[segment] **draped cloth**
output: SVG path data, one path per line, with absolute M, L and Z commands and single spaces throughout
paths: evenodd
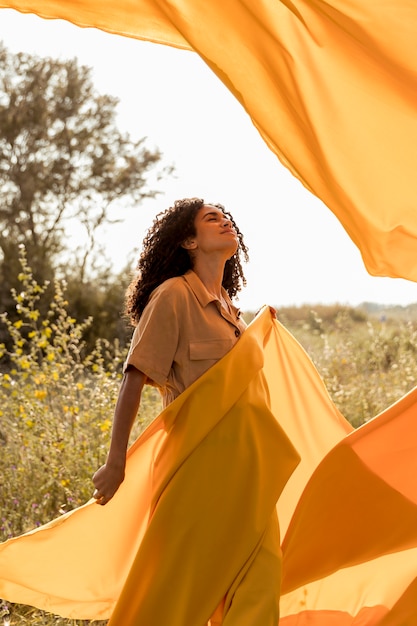
M 282 536 L 283 563 L 279 626 L 328 625 L 394 626 L 417 623 L 417 528 L 416 445 L 417 389 L 355 432 L 334 406 L 315 367 L 300 345 L 265 308 L 253 321 L 232 350 L 165 409 L 129 450 L 126 477 L 115 497 L 103 508 L 92 501 L 45 526 L 0 545 L 0 597 L 75 618 L 104 619 L 114 611 L 112 623 L 127 626 L 169 624 L 173 626 L 204 624 L 222 598 L 226 597 L 225 616 L 234 603 L 241 606 L 240 625 L 250 624 L 251 596 L 240 592 L 254 567 L 260 590 L 269 588 L 268 570 L 258 569 L 257 559 L 276 507 Z
M 360 250 L 366 267 L 371 274 L 417 280 L 417 178 L 415 174 L 417 161 L 417 58 L 415 51 L 415 34 L 417 30 L 417 4 L 409 0 L 382 2 L 378 0 L 246 0 L 121 0 L 0 0 L 0 6 L 34 13 L 47 18 L 62 18 L 80 26 L 91 26 L 114 33 L 195 51 L 242 104 L 269 147 L 301 182 L 332 210 Z
M 299 456 L 272 411 L 264 363 L 263 346 L 275 329 L 271 314 L 267 308 L 252 329 L 244 333 L 232 350 L 165 409 L 129 450 L 125 479 L 113 499 L 104 508 L 92 502 L 20 538 L 10 540 L 0 546 L 0 597 L 16 602 L 31 604 L 68 617 L 98 619 L 109 617 L 115 608 L 112 623 L 130 626 L 139 624 L 180 626 L 205 623 L 226 595 L 225 613 L 252 566 L 258 571 L 258 557 L 264 542 L 276 547 L 275 570 L 280 551 L 276 520 L 276 503 L 285 484 L 299 461 Z

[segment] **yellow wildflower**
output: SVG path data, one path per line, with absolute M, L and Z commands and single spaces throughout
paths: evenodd
M 111 425 L 111 421 L 110 419 L 106 419 L 100 424 L 100 428 L 101 432 L 106 432 L 110 430 Z

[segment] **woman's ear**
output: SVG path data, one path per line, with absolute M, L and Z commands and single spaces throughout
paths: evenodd
M 196 249 L 197 245 L 196 240 L 191 237 L 188 238 L 182 242 L 181 246 L 185 249 L 188 250 L 192 250 Z

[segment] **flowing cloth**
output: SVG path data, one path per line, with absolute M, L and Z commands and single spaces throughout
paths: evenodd
M 192 50 L 198 54 L 242 104 L 267 144 L 285 166 L 331 209 L 361 252 L 370 274 L 417 279 L 417 179 L 416 175 L 417 115 L 417 56 L 414 51 L 417 26 L 417 4 L 410 0 L 383 2 L 376 0 L 212 0 L 43 0 L 0 0 L 0 6 L 34 13 L 47 18 L 62 18 L 80 26 L 92 26 L 109 32 Z
M 228 354 L 165 409 L 129 450 L 126 478 L 113 500 L 103 508 L 91 502 L 43 527 L 0 545 L 0 597 L 16 602 L 31 604 L 68 617 L 106 619 L 116 607 L 112 623 L 182 626 L 205 623 L 221 598 L 226 596 L 225 615 L 233 602 L 241 603 L 240 625 L 250 624 L 252 596 L 240 593 L 256 562 L 276 501 L 283 541 L 283 572 L 280 626 L 365 626 L 392 626 L 417 624 L 417 528 L 416 445 L 417 389 L 355 432 L 334 406 L 319 375 L 305 351 L 265 307 Z M 266 572 L 261 569 L 260 588 L 269 586 Z
M 299 456 L 271 410 L 264 361 L 263 346 L 275 329 L 270 312 L 267 308 L 250 331 L 246 331 L 233 349 L 168 406 L 129 450 L 125 480 L 113 499 L 103 508 L 92 502 L 20 538 L 12 539 L 0 546 L 0 597 L 16 602 L 31 604 L 68 617 L 97 619 L 109 617 L 119 599 L 112 623 L 130 626 L 135 624 L 180 626 L 205 623 L 226 595 L 226 613 L 250 569 L 269 575 L 271 568 L 257 561 L 263 545 L 276 545 L 275 572 L 280 550 L 275 506 L 284 486 L 299 461 Z M 273 594 L 279 594 L 279 581 Z

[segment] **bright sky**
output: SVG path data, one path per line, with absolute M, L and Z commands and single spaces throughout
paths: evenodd
M 23 51 L 63 59 L 78 57 L 79 63 L 93 67 L 93 81 L 98 91 L 119 97 L 118 126 L 136 139 L 147 135 L 150 145 L 160 148 L 166 162 L 175 164 L 176 178 L 158 183 L 162 193 L 157 200 L 146 201 L 137 211 L 127 211 L 123 225 L 114 225 L 105 240 L 116 270 L 123 267 L 129 252 L 140 247 L 144 234 L 155 214 L 171 205 L 175 199 L 192 196 L 202 197 L 208 202 L 221 202 L 231 212 L 243 233 L 250 250 L 250 262 L 245 271 L 249 284 L 239 297 L 239 306 L 245 310 L 256 309 L 266 303 L 278 306 L 324 303 L 358 304 L 364 301 L 403 305 L 417 301 L 417 284 L 405 280 L 372 277 L 366 272 L 359 252 L 332 213 L 280 164 L 277 158 L 266 146 L 241 106 L 196 54 L 108 34 L 92 29 L 82 29 L 61 21 L 49 21 L 5 9 L 0 9 L 0 39 L 11 52 Z

